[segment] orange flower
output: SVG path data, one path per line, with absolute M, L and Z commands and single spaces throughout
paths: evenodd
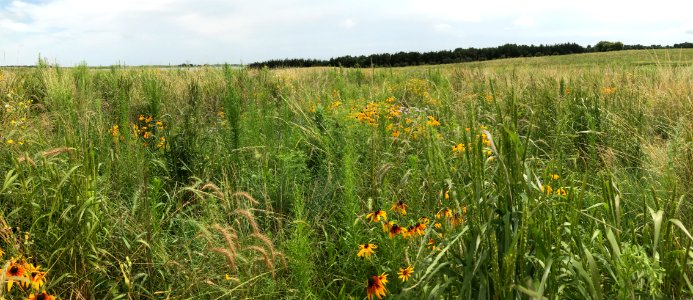
M 13 260 L 12 260 L 6 271 L 6 277 L 23 277 L 25 273 L 26 269 L 25 271 L 24 263 Z M 11 278 L 7 278 L 7 291 L 10 292 L 13 285 L 15 281 Z
M 28 298 L 28 300 L 55 300 L 55 296 L 48 294 L 44 291 L 38 294 L 34 294 L 32 293 Z
M 374 295 L 379 299 L 386 295 L 387 290 L 385 286 L 388 281 L 387 278 L 388 274 L 382 273 L 380 276 L 374 275 L 369 278 L 367 282 L 367 299 L 372 300 Z
M 400 234 L 404 234 L 406 233 L 406 229 L 396 224 L 392 224 L 389 230 L 389 237 L 392 238 Z

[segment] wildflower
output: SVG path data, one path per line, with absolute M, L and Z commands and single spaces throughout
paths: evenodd
M 449 191 L 446 190 L 444 194 L 444 198 L 445 200 L 449 200 Z
M 159 121 L 155 121 L 157 122 L 155 123 L 157 127 L 159 127 L 161 129 L 165 128 L 164 127 L 163 122 Z M 223 117 L 223 112 L 221 112 L 221 113 Z
M 149 133 L 148 131 L 144 133 L 143 138 L 147 139 L 151 138 L 152 135 L 150 131 Z
M 14 140 L 10 139 L 9 139 L 5 142 L 9 145 L 10 145 L 14 144 Z
M 453 146 L 452 150 L 453 154 L 460 154 L 465 152 L 465 145 L 461 143 L 460 144 Z
M 153 119 L 151 115 L 149 116 L 147 116 L 145 120 L 146 123 L 150 123 L 152 120 Z
M 156 146 L 158 148 L 163 148 L 165 146 L 166 142 L 166 141 L 165 137 L 160 137 L 159 142 Z
M 492 154 L 492 150 L 487 150 L 486 154 L 488 155 L 486 156 L 491 156 Z
M 409 277 L 413 274 L 414 270 L 413 267 L 409 266 L 406 268 L 400 268 L 398 274 L 400 279 L 404 282 L 408 281 Z
M 377 210 L 373 212 L 366 215 L 366 219 L 368 219 L 370 223 L 371 222 L 379 222 L 382 217 L 385 220 L 387 220 L 387 214 L 385 211 L 379 210 Z
M 47 272 L 42 272 L 39 270 L 40 266 L 34 266 L 33 264 L 29 263 L 28 262 L 27 267 L 29 281 L 22 284 L 27 288 L 30 284 L 32 288 L 32 289 L 37 291 L 40 290 L 40 287 L 45 284 L 45 273 Z
M 425 216 L 424 216 L 420 218 L 419 217 L 419 222 L 425 225 L 429 224 L 430 222 L 429 218 Z
M 396 212 L 402 215 L 406 215 L 407 213 L 407 211 L 408 205 L 406 204 L 401 200 L 399 200 L 399 201 L 393 204 L 391 208 L 391 210 Z
M 557 174 L 551 174 L 551 179 L 556 180 L 557 180 L 561 177 Z
M 555 194 L 559 196 L 565 197 L 566 195 L 567 197 L 567 192 L 565 188 L 561 187 L 562 188 L 557 189 Z
M 34 294 L 32 293 L 28 298 L 28 300 L 55 300 L 55 296 L 48 294 L 44 291 L 38 294 Z
M 12 260 L 6 271 L 6 277 L 23 277 L 26 271 L 23 263 L 13 260 Z M 14 282 L 14 280 L 10 278 L 8 279 L 7 280 L 7 291 L 10 292 Z
M 426 123 L 427 125 L 432 127 L 441 126 L 441 123 L 432 116 L 430 114 L 428 117 L 428 121 Z
M 448 209 L 450 208 L 446 208 L 440 211 L 436 214 L 436 219 L 439 219 L 444 217 L 448 218 L 452 218 L 453 215 L 452 210 Z
M 110 132 L 113 137 L 117 137 L 119 134 L 119 125 L 116 124 L 111 127 Z
M 230 281 L 231 280 L 231 276 L 227 273 L 226 275 L 225 273 L 225 280 Z
M 463 214 L 467 214 L 467 209 L 466 205 L 462 207 L 462 212 Z
M 393 224 L 389 229 L 389 237 L 392 238 L 400 234 L 404 235 L 403 236 L 407 234 L 407 229 L 396 224 Z
M 487 102 L 492 102 L 494 98 L 492 95 L 488 94 L 486 94 L 485 98 Z
M 391 137 L 398 138 L 400 134 L 400 131 L 398 130 L 393 130 L 395 131 L 392 131 L 391 135 L 393 136 Z
M 367 282 L 367 296 L 368 300 L 372 300 L 374 295 L 379 299 L 386 295 L 387 290 L 384 285 L 388 282 L 387 279 L 388 274 L 382 273 L 380 276 L 374 275 L 369 278 Z
M 139 121 L 144 121 L 145 119 L 144 115 L 142 115 L 140 114 L 138 118 Z
M 605 87 L 603 88 L 602 88 L 601 92 L 606 95 L 608 95 L 613 94 L 616 90 L 615 88 L 609 87 Z
M 455 213 L 451 219 L 452 226 L 456 226 L 464 224 L 464 218 L 459 213 Z
M 545 185 L 543 186 L 542 187 L 542 192 L 546 194 L 548 196 L 552 194 L 553 190 L 551 186 L 549 185 Z
M 438 222 L 437 222 L 435 223 L 434 224 L 434 228 L 439 229 L 442 227 L 442 224 Z
M 362 257 L 367 258 L 374 254 L 374 249 L 378 248 L 377 247 L 377 245 L 373 244 L 366 243 L 366 244 L 359 245 L 359 252 L 357 253 L 357 257 Z
M 408 230 L 408 231 L 412 232 L 412 235 L 416 234 L 417 235 L 423 236 L 425 233 L 425 229 L 428 227 L 424 224 L 420 223 L 416 223 L 413 227 Z
M 4 253 L 2 249 L 0 247 L 0 257 L 2 257 Z

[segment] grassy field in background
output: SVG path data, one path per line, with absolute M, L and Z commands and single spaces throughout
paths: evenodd
M 0 264 L 0 299 L 50 298 L 69 299 L 353 299 L 378 298 L 425 299 L 668 299 L 690 299 L 693 294 L 691 221 L 693 214 L 693 50 L 649 50 L 513 59 L 450 65 L 367 69 L 320 68 L 269 70 L 223 68 L 165 69 L 140 67 L 60 68 L 42 63 L 36 69 L 0 69 Z

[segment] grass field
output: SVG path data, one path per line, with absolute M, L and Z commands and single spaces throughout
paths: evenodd
M 308 69 L 258 70 L 231 68 L 168 69 L 121 67 L 99 70 L 83 66 L 63 69 L 42 64 L 36 69 L 0 69 L 0 264 L 0 300 L 53 295 L 61 299 L 359 299 L 370 298 L 581 299 L 692 298 L 693 223 L 693 50 L 615 52 L 504 60 L 452 65 L 373 69 L 312 68 Z

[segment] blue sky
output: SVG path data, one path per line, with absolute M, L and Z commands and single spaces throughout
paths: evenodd
M 583 0 L 579 1 L 522 1 L 500 0 L 472 1 L 437 0 L 420 1 L 408 0 L 319 0 L 260 0 L 250 1 L 194 0 L 129 0 L 113 1 L 91 0 L 48 0 L 18 1 L 0 0 L 0 65 L 35 64 L 39 55 L 67 67 L 85 61 L 91 65 L 129 64 L 232 63 L 248 63 L 267 59 L 293 57 L 318 58 L 402 51 L 424 51 L 474 47 L 496 46 L 506 43 L 530 44 L 572 42 L 587 45 L 603 40 L 622 41 L 628 44 L 671 44 L 693 40 L 693 19 L 688 15 L 693 5 L 684 0 L 630 1 Z

